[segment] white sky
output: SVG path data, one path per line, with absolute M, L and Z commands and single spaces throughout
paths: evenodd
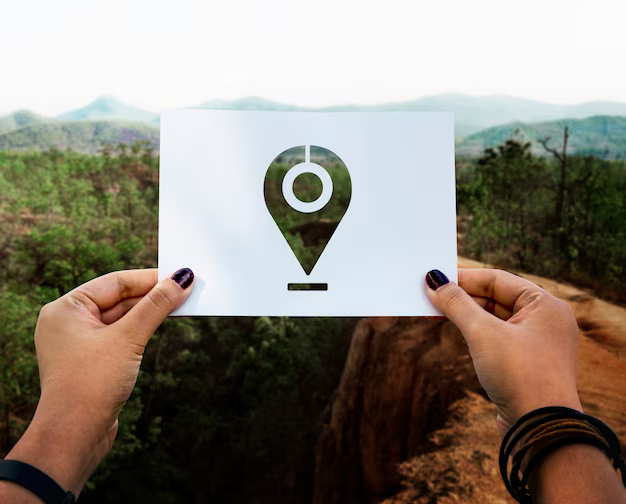
M 210 99 L 257 95 L 280 101 L 308 105 L 397 101 L 448 92 L 475 94 L 508 94 L 557 103 L 575 103 L 596 99 L 626 101 L 626 0 L 527 0 L 521 3 L 504 0 L 376 0 L 257 0 L 106 0 L 0 0 L 0 113 L 25 108 L 50 116 L 84 105 L 103 93 L 110 93 L 127 102 L 152 110 L 197 104 Z

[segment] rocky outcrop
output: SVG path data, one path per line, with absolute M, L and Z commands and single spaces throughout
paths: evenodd
M 444 428 L 433 433 L 430 437 L 430 450 L 399 465 L 398 472 L 404 489 L 385 501 L 384 504 L 429 504 L 435 502 L 442 504 L 462 503 L 469 504 L 501 504 L 514 502 L 509 496 L 501 480 L 497 462 L 499 440 L 494 434 L 494 425 L 495 407 L 483 397 L 469 392 L 468 397 L 456 402 L 451 406 L 448 420 Z
M 387 504 L 448 502 L 481 503 L 511 502 L 501 482 L 497 466 L 498 437 L 495 428 L 495 410 L 486 398 L 477 380 L 462 336 L 449 321 L 420 318 L 369 318 L 361 321 L 356 328 L 342 378 L 331 411 L 330 419 L 323 427 L 317 444 L 314 504 L 383 502 Z M 523 275 L 571 304 L 580 326 L 579 391 L 586 411 L 603 419 L 626 441 L 626 344 L 626 310 L 602 301 L 583 291 L 542 278 Z M 460 258 L 460 267 L 474 267 L 480 265 Z
M 372 318 L 361 321 L 355 330 L 346 365 L 332 410 L 330 421 L 319 438 L 316 459 L 316 490 L 314 502 L 319 504 L 376 502 L 399 488 L 398 464 L 419 453 L 426 443 L 429 432 L 443 426 L 450 406 L 456 400 L 464 396 L 466 389 L 480 391 L 464 341 L 456 328 L 446 321 L 421 318 Z

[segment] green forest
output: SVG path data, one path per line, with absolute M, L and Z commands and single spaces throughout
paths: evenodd
M 86 503 L 127 502 L 177 503 L 181 502 L 307 503 L 312 500 L 315 444 L 341 376 L 356 318 L 170 318 L 159 329 L 148 346 L 136 388 L 121 415 L 119 433 L 112 452 L 92 478 L 80 499 Z M 4 455 L 24 432 L 38 399 L 38 375 L 33 343 L 34 326 L 41 306 L 93 277 L 118 269 L 157 267 L 158 182 L 158 155 L 147 141 L 103 147 L 97 155 L 68 151 L 16 152 L 0 150 L 0 360 L 0 455 Z M 597 296 L 625 304 L 623 281 L 626 262 L 626 162 L 569 155 L 545 141 L 546 156 L 536 156 L 528 143 L 509 139 L 478 157 L 457 160 L 459 254 L 507 268 L 543 275 L 592 289 Z M 319 190 L 315 180 L 302 178 L 298 192 L 312 195 Z M 330 212 L 319 220 L 333 220 Z M 286 167 L 275 166 L 277 174 Z
M 572 283 L 580 287 L 593 289 L 596 296 L 622 303 L 626 301 L 626 290 L 623 285 L 626 263 L 626 162 L 597 159 L 592 156 L 570 156 L 562 146 L 567 144 L 569 133 L 565 127 L 560 145 L 546 136 L 541 141 L 547 156 L 534 156 L 531 151 L 531 144 L 509 139 L 496 148 L 486 149 L 480 159 L 457 162 L 457 211 L 459 232 L 459 254 L 502 267 L 514 269 Z

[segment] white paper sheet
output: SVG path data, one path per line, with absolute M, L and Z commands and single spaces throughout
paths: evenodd
M 161 114 L 159 248 L 159 277 L 165 277 L 181 267 L 190 267 L 197 277 L 193 294 L 174 315 L 283 316 L 412 316 L 437 314 L 423 290 L 424 275 L 433 268 L 441 270 L 454 282 L 457 277 L 453 115 L 449 113 L 324 113 L 175 110 Z M 351 198 L 347 210 L 311 273 L 307 275 L 269 211 L 264 196 L 264 181 L 269 165 L 281 152 L 296 146 L 321 146 L 343 159 L 351 179 Z M 329 285 L 325 291 L 289 291 L 289 283 L 319 283 Z

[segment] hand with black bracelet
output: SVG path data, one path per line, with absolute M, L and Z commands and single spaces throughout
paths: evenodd
M 118 427 L 118 415 L 134 388 L 145 347 L 153 333 L 168 315 L 185 301 L 191 291 L 194 278 L 191 270 L 184 268 L 158 283 L 157 270 L 153 269 L 116 272 L 91 280 L 42 308 L 38 319 L 35 334 L 35 344 L 39 366 L 41 395 L 33 420 L 25 433 L 0 465 L 0 479 L 21 480 L 24 486 L 7 481 L 0 481 L 0 501 L 13 503 L 68 502 L 79 494 L 85 483 L 112 446 Z M 41 500 L 35 495 L 43 492 Z M 70 491 L 73 496 L 62 496 Z
M 529 281 L 504 271 L 492 269 L 460 269 L 458 285 L 450 282 L 442 272 L 434 269 L 426 275 L 425 288 L 432 303 L 460 329 L 466 341 L 479 381 L 496 406 L 498 431 L 502 437 L 525 415 L 544 407 L 561 406 L 571 419 L 583 411 L 576 387 L 578 327 L 570 306 Z M 558 449 L 552 449 L 534 468 L 529 484 L 534 502 L 551 503 L 626 503 L 626 492 L 608 456 L 592 444 L 594 437 L 603 439 L 584 419 L 580 425 L 571 427 L 584 441 L 580 443 L 569 443 L 561 436 Z M 541 431 L 529 442 L 559 434 L 558 427 L 551 427 L 555 432 Z

